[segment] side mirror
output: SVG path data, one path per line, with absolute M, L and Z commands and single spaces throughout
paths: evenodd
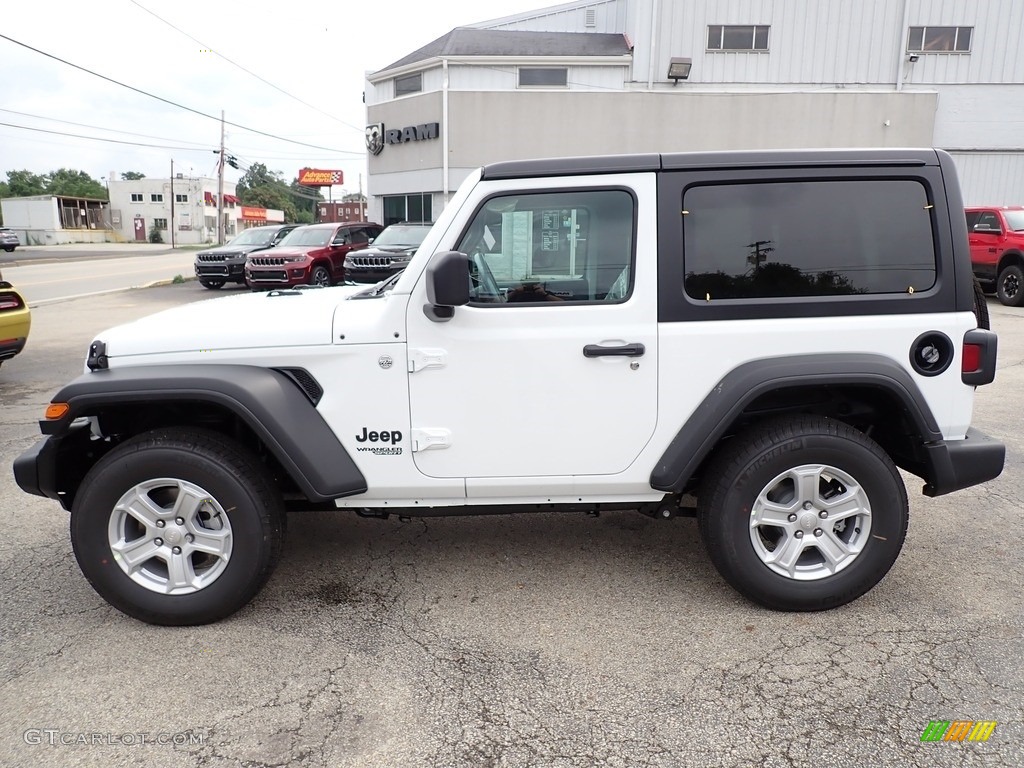
M 426 290 L 429 303 L 424 309 L 429 318 L 438 322 L 445 322 L 453 317 L 455 307 L 469 304 L 469 260 L 466 254 L 454 251 L 449 251 L 435 255 L 427 269 Z

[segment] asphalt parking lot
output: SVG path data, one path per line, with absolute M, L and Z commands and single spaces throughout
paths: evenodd
M 80 372 L 88 341 L 101 329 L 162 308 L 211 297 L 194 281 L 37 307 L 28 349 L 0 370 L 0 627 L 0 765 L 149 766 L 740 766 L 747 768 L 882 766 L 1019 766 L 1024 764 L 1024 549 L 1020 545 L 1024 453 L 1020 392 L 1024 390 L 1024 311 L 990 302 L 993 326 L 1001 336 L 996 383 L 978 391 L 974 425 L 1008 444 L 1004 475 L 984 486 L 932 500 L 920 495 L 920 481 L 907 475 L 912 520 L 903 553 L 886 579 L 863 599 L 837 610 L 816 614 L 776 614 L 743 601 L 720 579 L 703 551 L 693 519 L 658 521 L 631 512 L 601 515 L 545 514 L 417 520 L 365 520 L 340 512 L 292 513 L 284 558 L 254 603 L 226 621 L 207 627 L 166 629 L 132 621 L 104 603 L 82 578 L 70 547 L 67 515 L 53 502 L 24 494 L 14 485 L 10 462 L 38 437 L 37 421 L 55 389 Z M 996 721 L 986 742 L 921 742 L 923 730 L 935 720 Z

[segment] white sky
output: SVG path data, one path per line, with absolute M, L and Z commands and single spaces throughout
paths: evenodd
M 362 100 L 365 72 L 378 70 L 460 26 L 554 5 L 543 0 L 434 0 L 291 0 L 5 0 L 0 11 L 0 34 L 105 76 L 207 114 L 265 132 L 328 149 L 308 148 L 227 126 L 226 147 L 244 166 L 259 161 L 291 181 L 301 167 L 344 170 L 344 191 L 357 191 L 360 173 L 366 186 L 365 109 Z M 8 171 L 25 169 L 40 174 L 64 167 L 85 171 L 96 179 L 108 179 L 110 172 L 139 171 L 152 178 L 169 177 L 172 158 L 177 174 L 215 176 L 220 123 L 141 95 L 0 38 L 0 123 L 162 146 L 155 148 L 108 143 L 0 125 L 0 181 Z M 224 60 L 221 55 L 278 87 L 280 91 Z M 226 168 L 226 179 L 236 181 L 242 172 Z M 317 108 L 309 108 L 281 91 Z

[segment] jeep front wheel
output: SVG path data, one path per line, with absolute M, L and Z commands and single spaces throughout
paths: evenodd
M 731 440 L 707 469 L 699 500 L 698 513 L 702 537 L 717 570 L 737 591 L 757 603 L 776 610 L 809 611 L 829 609 L 853 601 L 874 587 L 890 569 L 901 550 L 908 522 L 908 502 L 905 486 L 892 460 L 873 440 L 842 422 L 816 416 L 799 416 L 769 422 Z
M 326 267 L 319 265 L 313 268 L 310 278 L 310 285 L 329 287 L 331 283 L 330 275 Z
M 1024 305 L 1024 270 L 1016 264 L 1010 264 L 1001 270 L 997 279 L 996 292 L 999 300 L 1003 305 L 1018 307 Z
M 90 470 L 75 497 L 71 515 L 71 540 L 81 569 L 96 591 L 114 607 L 140 620 L 159 625 L 191 625 L 209 623 L 232 614 L 248 602 L 267 580 L 281 552 L 284 529 L 283 505 L 256 457 L 240 446 L 211 431 L 164 429 L 138 436 L 113 449 Z

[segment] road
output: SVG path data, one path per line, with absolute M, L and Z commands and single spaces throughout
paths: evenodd
M 195 251 L 159 249 L 130 246 L 112 246 L 108 248 L 91 250 L 63 247 L 25 249 L 16 251 L 0 263 L 4 279 L 12 283 L 22 294 L 31 307 L 50 302 L 143 286 L 160 281 L 173 280 L 178 274 L 187 279 L 194 276 Z
M 80 371 L 88 342 L 102 327 L 210 296 L 193 281 L 40 306 L 26 352 L 0 369 L 0 574 L 0 765 L 199 767 L 472 766 L 737 766 L 741 768 L 847 768 L 851 766 L 1024 766 L 1024 548 L 1020 543 L 1024 445 L 1019 405 L 1024 382 L 1024 311 L 990 304 L 1001 344 L 996 382 L 978 391 L 975 425 L 1007 442 L 1006 472 L 994 482 L 934 500 L 920 496 L 920 481 L 908 477 L 912 521 L 904 550 L 890 574 L 868 596 L 840 609 L 811 615 L 765 611 L 740 598 L 715 574 L 690 519 L 659 521 L 628 512 L 601 515 L 541 514 L 419 520 L 365 520 L 344 512 L 294 512 L 281 564 L 257 599 L 233 617 L 208 627 L 165 629 L 131 621 L 98 598 L 77 568 L 68 538 L 68 516 L 56 503 L 19 492 L 9 470 L 12 460 L 38 438 L 37 421 L 54 390 Z M 997 720 L 996 730 L 985 743 L 921 743 L 929 720 Z

